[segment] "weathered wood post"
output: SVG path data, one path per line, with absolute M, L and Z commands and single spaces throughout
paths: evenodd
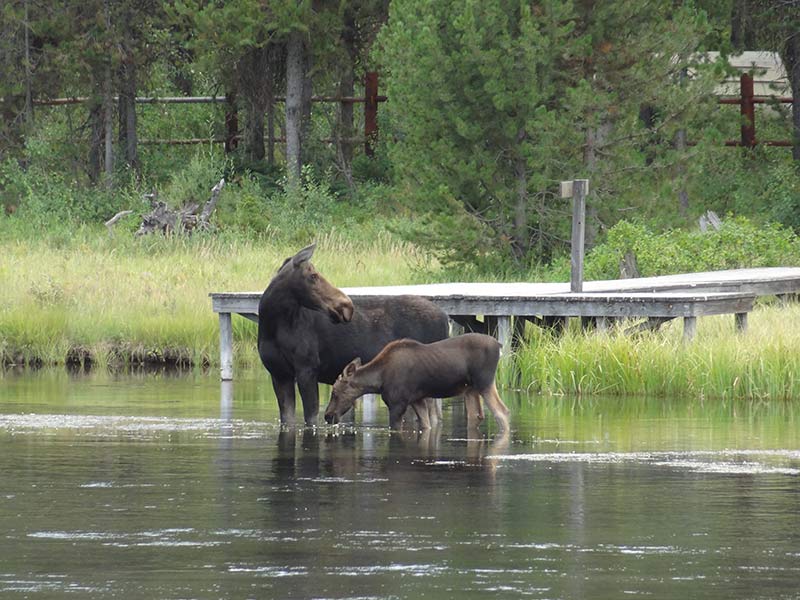
M 219 312 L 220 338 L 220 373 L 222 381 L 229 381 L 233 379 L 233 341 L 231 315 L 230 312 L 225 313 Z
M 572 214 L 571 261 L 571 280 L 570 291 L 574 293 L 582 292 L 583 278 L 584 245 L 585 231 L 585 215 L 586 207 L 585 200 L 589 190 L 589 179 L 577 179 L 575 180 L 561 182 L 561 198 L 567 198 L 571 197 L 573 201 Z
M 365 152 L 367 156 L 374 157 L 374 147 L 373 145 L 377 138 L 378 132 L 377 114 L 378 106 L 378 76 L 377 72 L 367 72 L 365 76 L 365 100 L 364 107 L 365 129 Z
M 748 73 L 742 73 L 740 80 L 741 100 L 740 109 L 740 113 L 742 117 L 741 134 L 741 146 L 748 148 L 754 148 L 756 144 L 755 119 L 754 89 L 752 76 Z

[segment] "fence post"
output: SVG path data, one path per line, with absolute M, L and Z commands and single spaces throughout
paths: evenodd
M 571 253 L 571 292 L 582 292 L 583 280 L 584 244 L 585 230 L 585 199 L 588 193 L 589 185 L 589 179 L 577 179 L 573 181 L 572 192 L 573 205 L 572 220 Z
M 374 149 L 373 144 L 377 140 L 378 130 L 377 116 L 378 104 L 378 72 L 367 72 L 365 76 L 365 102 L 364 106 L 365 130 L 365 152 L 368 157 L 374 157 Z
M 742 73 L 740 80 L 741 100 L 740 109 L 740 113 L 742 117 L 741 134 L 741 145 L 748 148 L 754 148 L 756 144 L 755 119 L 754 89 L 752 76 L 748 73 Z

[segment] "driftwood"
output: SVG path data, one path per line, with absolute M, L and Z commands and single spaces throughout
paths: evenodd
M 113 237 L 113 228 L 116 223 L 122 218 L 133 213 L 133 210 L 124 210 L 119 212 L 110 219 L 104 223 L 108 229 L 109 235 Z
M 717 231 L 721 228 L 722 222 L 718 215 L 713 211 L 710 210 L 700 217 L 698 221 L 699 225 L 701 231 L 705 233 L 710 227 Z
M 152 211 L 142 217 L 142 223 L 134 235 L 141 236 L 156 232 L 160 232 L 164 234 L 175 232 L 191 233 L 194 229 L 205 229 L 209 227 L 209 220 L 216 206 L 220 193 L 224 186 L 225 182 L 224 178 L 211 189 L 211 196 L 200 212 L 200 203 L 189 204 L 176 210 L 169 207 L 163 202 L 158 200 L 155 194 L 150 195 Z

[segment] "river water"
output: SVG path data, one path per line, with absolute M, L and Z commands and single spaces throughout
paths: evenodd
M 205 375 L 75 375 L 47 370 L 22 375 L 0 374 L 0 597 L 5 598 L 358 598 L 800 598 L 800 404 L 704 402 L 694 399 L 602 399 L 581 401 L 503 393 L 512 413 L 512 434 L 507 438 L 465 432 L 461 406 L 446 403 L 443 427 L 427 435 L 388 433 L 388 412 L 379 400 L 361 403 L 355 425 L 282 431 L 266 373 L 240 373 L 231 387 Z

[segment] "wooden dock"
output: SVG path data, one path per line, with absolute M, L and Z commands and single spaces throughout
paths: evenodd
M 746 330 L 747 318 L 756 297 L 800 293 L 800 267 L 777 267 L 772 268 L 741 269 L 644 278 L 585 282 L 581 293 L 570 292 L 570 283 L 454 283 L 342 288 L 351 298 L 384 297 L 411 294 L 428 298 L 439 306 L 457 323 L 469 329 L 480 327 L 496 336 L 505 347 L 510 347 L 515 324 L 528 320 L 538 323 L 552 323 L 554 318 L 564 320 L 569 317 L 586 317 L 594 319 L 599 328 L 603 328 L 612 320 L 622 318 L 644 318 L 656 320 L 684 318 L 684 339 L 690 340 L 696 332 L 696 317 L 732 313 L 737 330 Z M 219 314 L 221 374 L 223 380 L 232 379 L 233 363 L 231 316 L 236 313 L 257 323 L 258 305 L 262 292 L 211 292 L 212 310 Z

